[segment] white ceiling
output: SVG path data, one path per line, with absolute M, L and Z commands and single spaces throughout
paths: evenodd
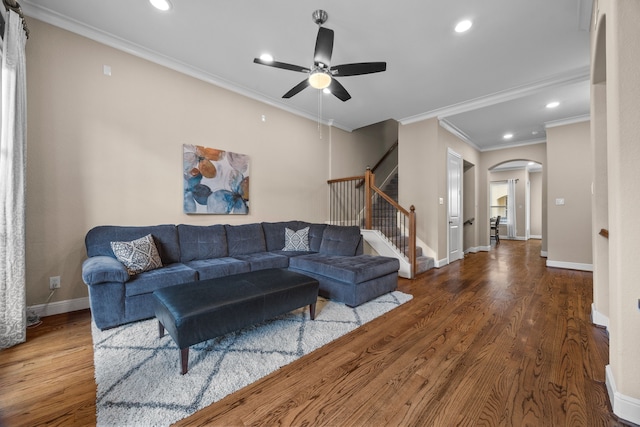
M 589 119 L 589 29 L 592 0 L 430 0 L 374 1 L 370 0 L 264 1 L 232 0 L 172 0 L 173 8 L 168 12 L 157 11 L 145 0 L 21 0 L 25 14 L 270 104 L 316 120 L 320 95 L 322 120 L 347 131 L 390 119 L 408 123 L 434 117 L 440 118 L 444 126 L 481 150 L 545 141 L 545 126 Z M 387 72 L 340 78 L 353 98 L 344 103 L 331 95 L 321 95 L 310 87 L 288 100 L 280 97 L 304 78 L 304 74 L 254 64 L 252 59 L 268 51 L 279 61 L 311 67 L 317 27 L 310 17 L 315 9 L 325 9 L 329 16 L 325 26 L 335 31 L 332 65 L 357 62 L 387 61 Z M 473 19 L 474 25 L 466 34 L 456 34 L 452 28 L 463 18 Z M 559 108 L 549 110 L 544 107 L 551 100 L 561 101 Z M 508 143 L 501 138 L 506 131 L 515 135 Z

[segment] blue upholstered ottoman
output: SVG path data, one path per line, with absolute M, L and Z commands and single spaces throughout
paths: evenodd
M 181 350 L 181 373 L 185 374 L 188 369 L 188 351 L 190 346 L 269 319 L 307 305 L 310 305 L 310 318 L 314 319 L 319 285 L 317 280 L 286 269 L 267 269 L 212 279 L 198 281 L 160 289 L 153 292 L 155 313 L 159 323 L 159 332 L 162 339 L 165 328 Z

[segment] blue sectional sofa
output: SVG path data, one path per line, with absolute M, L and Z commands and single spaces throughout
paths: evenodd
M 319 280 L 319 295 L 353 306 L 357 306 L 378 296 L 396 289 L 399 263 L 395 258 L 364 255 L 362 237 L 357 227 L 314 224 L 300 221 L 287 222 L 200 226 L 191 225 L 117 226 L 98 226 L 88 231 L 85 240 L 88 257 L 82 265 L 82 278 L 89 288 L 90 305 L 94 321 L 101 330 L 154 316 L 153 291 L 164 287 L 270 268 L 286 268 Z M 133 275 L 117 258 L 112 247 L 112 242 L 128 242 L 151 234 L 162 263 L 161 267 Z M 285 230 L 298 231 L 308 228 L 308 251 L 285 250 Z

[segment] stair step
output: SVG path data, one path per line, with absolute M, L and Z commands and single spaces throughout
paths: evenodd
M 430 257 L 425 256 L 421 256 L 417 258 L 416 263 L 416 274 L 419 274 L 434 268 L 435 264 L 434 259 Z

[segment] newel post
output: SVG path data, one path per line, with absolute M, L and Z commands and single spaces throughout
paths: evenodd
M 371 188 L 375 180 L 374 174 L 368 166 L 365 172 L 365 223 L 364 228 L 368 230 L 372 229 L 372 193 Z

